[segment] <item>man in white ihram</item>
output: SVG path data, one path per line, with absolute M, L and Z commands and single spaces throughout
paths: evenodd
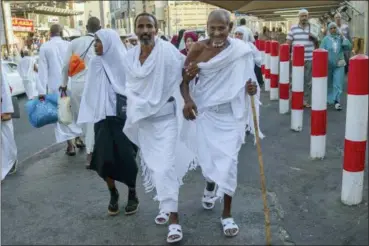
M 249 45 L 238 39 L 229 38 L 229 32 L 230 14 L 224 10 L 214 10 L 209 15 L 207 25 L 209 39 L 195 43 L 191 48 L 186 60 L 181 90 L 185 103 L 183 110 L 184 117 L 189 120 L 194 120 L 197 133 L 190 135 L 188 131 L 182 133 L 183 137 L 187 136 L 188 147 L 193 146 L 197 148 L 196 154 L 206 181 L 202 202 L 204 209 L 212 209 L 217 198 L 224 198 L 224 206 L 221 218 L 221 223 L 224 235 L 228 237 L 237 236 L 239 229 L 231 214 L 232 198 L 235 193 L 237 185 L 237 175 L 238 155 L 245 138 L 245 130 L 247 119 L 251 116 L 249 108 L 250 97 L 245 94 L 255 95 L 257 88 L 256 83 L 250 83 L 256 80 L 254 70 L 253 52 Z M 198 73 L 200 81 L 196 84 L 194 92 L 190 92 L 189 85 Z
M 179 188 L 182 178 L 189 168 L 194 156 L 179 139 L 181 126 L 184 119 L 181 110 L 183 106 L 183 99 L 180 94 L 179 87 L 182 80 L 182 69 L 185 57 L 170 43 L 156 37 L 158 25 L 155 17 L 147 13 L 142 13 L 135 18 L 135 32 L 140 40 L 140 44 L 129 50 L 123 64 L 126 75 L 127 119 L 124 129 L 126 136 L 139 147 L 145 187 L 146 191 L 152 191 L 155 187 L 160 205 L 160 213 L 155 219 L 156 224 L 164 225 L 169 222 L 169 232 L 167 238 L 168 244 L 180 241 L 183 236 L 178 217 L 178 206 Z
M 42 99 L 46 93 L 51 94 L 59 93 L 59 88 L 63 81 L 62 72 L 65 54 L 66 54 L 70 43 L 61 39 L 62 31 L 62 26 L 55 24 L 50 27 L 50 40 L 42 45 L 40 49 L 38 73 L 39 73 L 39 79 L 37 84 L 37 88 L 39 93 L 39 98 Z M 67 147 L 66 154 L 73 157 L 76 153 L 72 140 L 77 138 L 77 142 L 82 133 L 82 129 L 73 122 L 71 125 L 64 125 L 58 122 L 55 126 L 55 136 L 58 143 L 67 141 Z
M 34 97 L 38 96 L 38 94 L 36 88 L 36 82 L 38 78 L 37 70 L 38 72 L 38 70 L 35 58 L 30 55 L 30 51 L 26 50 L 22 52 L 24 56 L 20 61 L 17 67 L 17 69 L 22 79 L 26 94 L 29 100 L 33 99 Z
M 72 40 L 70 45 L 65 56 L 64 62 L 63 73 L 63 84 L 61 89 L 65 91 L 67 90 L 68 80 L 69 79 L 68 74 L 71 69 L 70 64 L 72 55 L 78 55 L 84 61 L 86 68 L 81 71 L 75 71 L 78 73 L 75 74 L 71 71 L 70 83 L 71 99 L 71 108 L 74 115 L 74 119 L 77 120 L 83 91 L 85 86 L 85 77 L 87 73 L 87 66 L 90 60 L 95 54 L 93 45 L 95 37 L 94 36 L 95 32 L 101 29 L 100 22 L 99 18 L 92 17 L 88 19 L 86 27 L 88 33 L 84 36 Z M 94 141 L 94 130 L 92 122 L 84 124 L 84 131 L 86 144 L 87 160 L 86 168 L 89 168 L 90 163 L 93 149 Z M 84 149 L 85 145 L 78 137 L 75 143 L 77 147 Z
M 0 125 L 1 129 L 1 180 L 3 181 L 7 175 L 15 174 L 17 167 L 17 148 L 16 143 L 14 137 L 14 130 L 11 115 L 14 111 L 14 108 L 12 103 L 10 87 L 8 83 L 8 79 L 6 75 L 0 71 L 1 77 L 1 91 L 2 89 L 1 98 L 1 121 Z

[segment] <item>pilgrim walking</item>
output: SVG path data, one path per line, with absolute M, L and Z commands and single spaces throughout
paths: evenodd
M 67 52 L 70 43 L 61 38 L 62 32 L 62 26 L 55 24 L 50 27 L 50 40 L 41 46 L 39 57 L 39 65 L 38 70 L 39 80 L 37 80 L 37 87 L 40 99 L 44 98 L 45 94 L 54 94 L 59 93 L 61 84 L 63 80 L 62 71 L 64 64 L 64 56 Z M 79 138 L 82 134 L 82 129 L 74 122 L 68 125 L 57 122 L 55 126 L 55 135 L 57 143 L 67 142 L 66 155 L 73 156 L 76 154 L 73 142 L 74 138 L 76 141 L 76 146 L 81 148 L 82 140 Z
M 94 47 L 96 55 L 90 60 L 88 69 L 77 122 L 80 124 L 85 123 L 94 123 L 95 141 L 90 167 L 91 169 L 96 171 L 101 178 L 106 182 L 110 193 L 110 201 L 108 207 L 108 215 L 116 215 L 120 212 L 119 203 L 119 193 L 115 184 L 116 180 L 128 186 L 128 196 L 127 203 L 124 210 L 126 215 L 130 215 L 136 213 L 139 206 L 139 202 L 136 192 L 136 181 L 138 170 L 135 158 L 136 158 L 137 148 L 126 136 L 123 132 L 123 128 L 126 120 L 125 76 L 124 72 L 119 65 L 123 64 L 126 51 L 117 32 L 111 29 L 102 29 L 96 32 Z
M 81 99 L 85 83 L 88 64 L 91 59 L 95 54 L 93 44 L 95 39 L 94 34 L 101 28 L 99 19 L 95 17 L 88 18 L 88 20 L 86 28 L 88 33 L 84 36 L 72 40 L 65 56 L 63 71 L 63 84 L 61 88 L 62 91 L 66 92 L 69 79 L 70 77 L 71 104 L 71 108 L 74 115 L 74 119 L 77 120 L 80 107 Z M 86 167 L 89 168 L 94 142 L 93 123 L 87 123 L 82 125 L 85 136 L 86 145 L 82 142 L 80 138 L 76 139 L 75 143 L 77 147 L 82 148 L 86 147 L 87 157 L 87 163 Z
M 17 148 L 14 137 L 14 131 L 12 118 L 11 114 L 15 111 L 12 102 L 11 95 L 11 91 L 10 87 L 8 83 L 8 77 L 6 77 L 5 73 L 1 73 L 1 86 L 2 90 L 1 97 L 1 159 L 1 181 L 8 175 L 15 173 L 17 168 Z
M 232 216 L 231 212 L 232 198 L 235 194 L 237 183 L 237 176 L 238 154 L 244 141 L 246 124 L 249 111 L 250 97 L 246 95 L 246 91 L 250 96 L 256 93 L 257 87 L 255 83 L 250 83 L 250 79 L 255 82 L 254 65 L 252 50 L 245 42 L 237 39 L 229 38 L 229 32 L 230 14 L 224 10 L 214 10 L 209 15 L 207 25 L 209 39 L 195 43 L 192 47 L 187 57 L 181 90 L 185 103 L 183 110 L 184 117 L 188 120 L 194 120 L 197 127 L 195 137 L 187 143 L 195 143 L 197 150 L 196 154 L 204 176 L 206 180 L 202 202 L 204 209 L 213 209 L 217 198 L 224 198 L 224 206 L 220 221 L 223 228 L 224 235 L 230 237 L 238 235 L 239 229 Z M 199 81 L 193 94 L 193 99 L 190 94 L 189 84 L 198 72 Z
M 140 41 L 140 45 L 129 50 L 124 60 L 123 64 L 126 76 L 127 120 L 123 131 L 140 149 L 141 164 L 144 178 L 144 185 L 147 192 L 156 189 L 160 212 L 155 219 L 155 223 L 161 225 L 169 223 L 169 232 L 167 236 L 167 243 L 179 242 L 183 236 L 182 229 L 179 223 L 178 206 L 179 189 L 183 177 L 189 168 L 194 156 L 180 140 L 181 127 L 184 119 L 181 110 L 184 104 L 179 88 L 182 78 L 182 69 L 185 57 L 170 43 L 157 37 L 158 23 L 153 15 L 146 13 L 140 13 L 135 20 L 135 31 Z

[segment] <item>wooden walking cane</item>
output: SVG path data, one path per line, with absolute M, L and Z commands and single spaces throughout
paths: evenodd
M 266 241 L 266 245 L 271 245 L 271 237 L 270 226 L 269 209 L 267 203 L 266 184 L 265 179 L 263 162 L 261 149 L 260 142 L 258 124 L 257 116 L 255 106 L 254 96 L 255 95 L 251 96 L 251 104 L 252 108 L 253 120 L 255 132 L 255 136 L 257 148 L 259 165 L 260 171 L 261 182 L 262 194 L 264 208 L 265 224 Z

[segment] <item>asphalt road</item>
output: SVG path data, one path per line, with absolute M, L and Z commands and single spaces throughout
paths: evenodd
M 55 245 L 164 245 L 167 228 L 154 225 L 154 218 L 158 211 L 158 204 L 152 200 L 154 194 L 145 194 L 140 176 L 138 180 L 138 193 L 141 203 L 139 213 L 128 217 L 123 214 L 113 217 L 107 216 L 107 209 L 109 194 L 102 180 L 95 173 L 84 168 L 85 156 L 82 152 L 74 157 L 66 157 L 62 149 L 54 149 L 38 154 L 24 163 L 17 174 L 7 177 L 1 185 L 2 205 L 1 209 L 2 231 L 1 243 L 9 245 L 34 244 Z M 325 160 L 313 161 L 309 158 L 310 134 L 310 110 L 305 110 L 303 131 L 298 133 L 290 131 L 290 115 L 278 115 L 278 102 L 270 102 L 265 91 L 262 95 L 263 106 L 261 110 L 261 128 L 266 137 L 262 142 L 262 148 L 268 193 L 268 202 L 270 210 L 273 245 L 368 245 L 368 178 L 364 184 L 364 198 L 362 204 L 350 207 L 344 206 L 340 201 L 343 150 L 345 123 L 345 110 L 338 112 L 333 109 L 328 109 L 327 151 Z M 260 187 L 260 175 L 257 155 L 252 136 L 247 136 L 247 142 L 242 148 L 239 155 L 238 186 L 233 205 L 233 215 L 240 228 L 240 233 L 236 238 L 228 239 L 223 236 L 219 220 L 222 205 L 217 203 L 214 211 L 203 211 L 200 201 L 205 183 L 199 170 L 189 173 L 180 192 L 180 217 L 184 235 L 181 245 L 265 245 L 264 218 Z M 127 195 L 125 187 L 119 184 L 118 188 L 121 194 L 120 205 L 122 209 Z M 42 129 L 46 138 L 52 137 L 51 131 Z M 27 144 L 41 142 L 35 133 L 35 138 Z
M 55 143 L 54 128 L 50 125 L 45 126 L 41 128 L 35 128 L 29 123 L 27 115 L 24 106 L 28 99 L 25 94 L 18 97 L 20 108 L 21 118 L 13 120 L 15 139 L 17 145 L 18 153 L 18 160 L 21 162 L 27 158 L 31 156 L 45 148 Z

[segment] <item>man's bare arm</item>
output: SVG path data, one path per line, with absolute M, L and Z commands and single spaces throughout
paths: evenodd
M 186 68 L 188 67 L 190 63 L 194 63 L 198 57 L 201 53 L 202 45 L 199 43 L 194 43 L 191 48 L 186 58 L 182 74 L 183 75 L 183 79 L 180 87 L 182 96 L 183 96 L 185 102 L 192 101 L 189 90 L 189 84 L 190 82 L 193 78 L 189 76 L 186 72 Z

